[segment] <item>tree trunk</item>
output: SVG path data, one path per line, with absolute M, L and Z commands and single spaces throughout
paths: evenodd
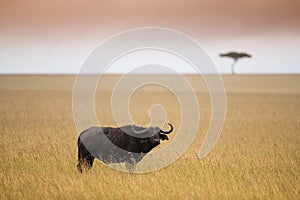
M 231 66 L 231 74 L 234 75 L 235 75 L 235 65 L 237 61 L 238 60 L 234 60 L 234 61 Z

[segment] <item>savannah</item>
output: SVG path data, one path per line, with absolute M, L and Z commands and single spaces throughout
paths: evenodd
M 75 76 L 69 75 L 0 75 L 0 128 L 1 132 L 0 171 L 0 199 L 300 199 L 300 75 L 222 75 L 226 92 L 226 117 L 222 133 L 215 147 L 205 158 L 201 159 L 197 156 L 210 122 L 211 112 L 210 96 L 201 77 L 190 75 L 185 76 L 194 89 L 200 106 L 200 119 L 196 137 L 186 152 L 172 164 L 160 170 L 143 174 L 127 173 L 115 170 L 96 160 L 92 169 L 81 174 L 77 170 L 77 132 L 72 113 L 72 95 Z M 145 127 L 150 121 L 148 110 L 154 104 L 162 104 L 167 112 L 166 120 L 174 125 L 174 132 L 170 134 L 170 141 L 164 141 L 154 151 L 171 143 L 179 126 L 187 126 L 191 124 L 180 124 L 180 105 L 173 93 L 162 87 L 149 85 L 141 88 L 133 94 L 129 102 L 129 111 L 135 123 Z M 121 76 L 118 75 L 106 75 L 99 83 L 95 97 L 95 105 L 97 117 L 105 126 L 116 126 L 110 105 L 113 87 Z M 173 78 L 167 74 L 165 78 Z M 165 124 L 164 129 L 169 129 Z

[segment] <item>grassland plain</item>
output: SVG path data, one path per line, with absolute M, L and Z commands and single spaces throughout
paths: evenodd
M 77 139 L 77 134 L 72 115 L 72 88 L 75 76 L 17 75 L 0 75 L 0 123 L 1 137 L 0 144 L 1 148 L 0 155 L 0 195 L 1 199 L 300 199 L 300 75 L 249 75 L 223 76 L 227 94 L 227 116 L 222 134 L 216 146 L 208 156 L 200 160 L 196 157 L 209 124 L 211 107 L 208 94 L 203 83 L 199 85 L 197 76 L 186 76 L 195 89 L 200 104 L 201 116 L 198 133 L 192 145 L 182 157 L 171 165 L 159 171 L 143 174 L 130 174 L 116 171 L 96 161 L 94 168 L 83 174 L 79 174 L 76 169 Z M 158 103 L 164 105 L 168 114 L 167 120 L 173 123 L 175 128 L 180 125 L 180 112 L 179 105 L 175 97 L 166 89 L 149 86 L 142 88 L 133 95 L 129 105 L 131 113 L 137 124 L 145 125 L 149 122 L 148 109 L 151 104 Z M 120 76 L 105 76 L 102 83 L 103 88 L 97 90 L 96 101 L 97 118 L 107 125 L 114 126 L 115 122 L 113 118 L 109 107 L 112 87 Z

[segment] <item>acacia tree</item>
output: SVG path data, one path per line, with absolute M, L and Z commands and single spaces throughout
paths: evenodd
M 218 55 L 221 57 L 228 57 L 233 59 L 233 62 L 231 66 L 231 72 L 234 76 L 235 72 L 235 65 L 238 60 L 238 59 L 246 57 L 251 58 L 251 55 L 246 53 L 230 52 L 227 53 Z

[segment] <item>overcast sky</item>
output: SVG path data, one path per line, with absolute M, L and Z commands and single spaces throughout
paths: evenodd
M 170 28 L 191 36 L 201 44 L 212 58 L 220 72 L 229 73 L 232 60 L 225 58 L 221 58 L 217 55 L 232 50 L 248 52 L 254 56 L 250 59 L 241 59 L 237 64 L 236 73 L 300 73 L 300 0 L 294 0 L 202 0 L 161 0 L 157 1 L 137 0 L 118 1 L 114 0 L 95 0 L 91 1 L 81 0 L 68 1 L 64 0 L 0 0 L 0 73 L 76 73 L 88 55 L 97 45 L 110 36 L 132 28 L 153 26 Z

